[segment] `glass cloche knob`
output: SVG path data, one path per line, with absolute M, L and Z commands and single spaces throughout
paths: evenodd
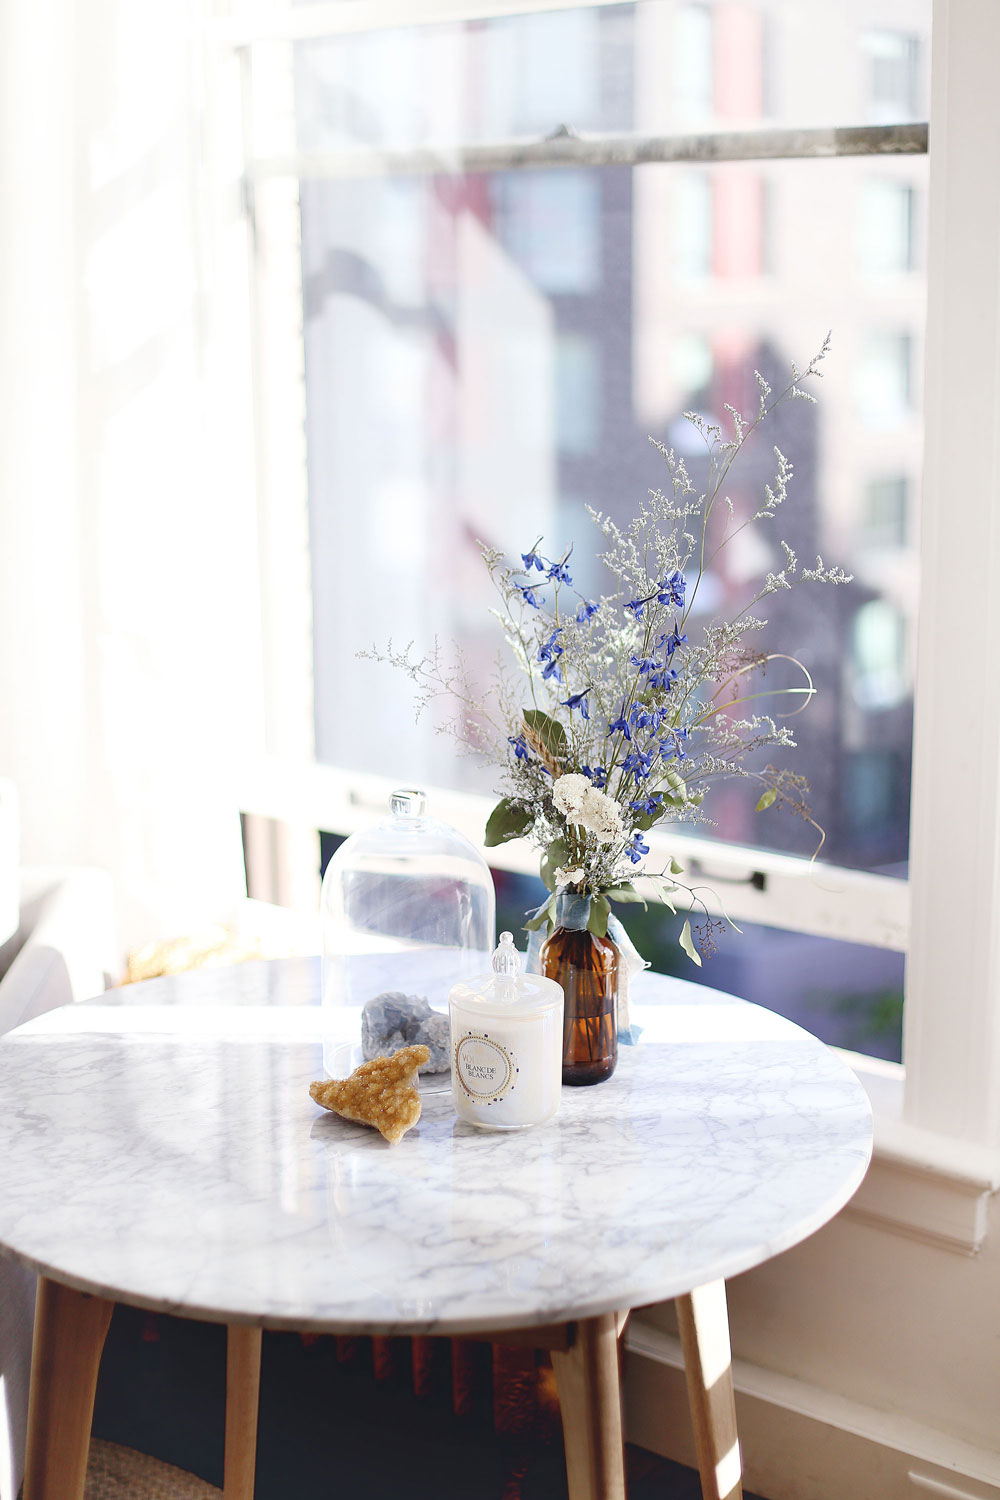
M 390 797 L 390 809 L 394 816 L 408 818 L 418 818 L 424 815 L 426 803 L 426 797 L 423 791 L 415 788 L 401 788 L 394 791 Z
M 515 947 L 512 934 L 508 931 L 501 933 L 498 945 L 492 956 L 492 966 L 497 975 L 515 977 L 519 975 L 521 968 L 521 958 Z

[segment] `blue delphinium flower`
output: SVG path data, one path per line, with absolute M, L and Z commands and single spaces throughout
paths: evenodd
M 676 669 L 662 668 L 655 673 L 651 673 L 648 679 L 649 687 L 659 690 L 669 692 L 673 682 L 679 677 Z
M 642 800 L 630 801 L 630 807 L 651 816 L 656 812 L 659 805 L 662 801 L 662 793 L 655 793 Z
M 660 663 L 654 658 L 650 657 L 639 657 L 633 652 L 630 657 L 631 663 L 638 668 L 639 675 L 644 675 L 656 670 L 660 667 Z
M 624 608 L 633 612 L 636 620 L 641 619 L 646 605 L 650 600 L 647 598 L 636 598 L 627 603 Z
M 530 758 L 530 751 L 524 740 L 523 733 L 515 737 L 511 736 L 508 737 L 508 743 L 514 747 L 515 758 L 518 760 L 526 760 Z
M 649 729 L 655 734 L 666 711 L 662 709 L 649 708 L 641 704 L 635 704 L 630 714 L 630 721 L 633 727 L 643 729 Z
M 572 584 L 572 579 L 567 566 L 569 553 L 567 556 L 558 562 L 551 563 L 548 568 L 547 575 L 548 580 L 560 583 Z
M 522 595 L 525 603 L 536 609 L 540 608 L 541 604 L 536 594 L 533 586 L 527 585 L 514 585 Z
M 672 632 L 661 635 L 658 642 L 658 647 L 664 651 L 668 661 L 676 649 L 688 641 L 687 634 L 679 634 L 676 624 Z
M 600 766 L 593 768 L 583 764 L 580 768 L 581 773 L 589 778 L 596 789 L 601 790 L 605 788 L 607 783 L 607 771 L 604 767 Z
M 637 831 L 633 835 L 633 841 L 632 845 L 626 848 L 625 852 L 629 859 L 635 864 L 639 862 L 642 856 L 649 852 L 649 846 L 643 839 L 642 833 Z
M 678 608 L 683 608 L 686 585 L 686 581 L 681 571 L 675 569 L 673 573 L 659 583 L 656 597 L 661 604 L 670 604 Z
M 581 712 L 583 719 L 589 721 L 590 716 L 587 701 L 587 690 L 575 694 L 571 694 L 567 700 L 562 700 L 560 705 L 569 708 L 571 715 L 574 709 L 579 708 Z
M 623 760 L 622 769 L 625 774 L 633 774 L 637 785 L 650 776 L 652 764 L 656 754 L 656 749 L 647 753 L 634 750 Z
M 622 714 L 615 720 L 609 721 L 608 728 L 609 733 L 622 733 L 627 741 L 631 742 L 632 736 L 624 711 L 624 704 Z
M 582 624 L 588 622 L 598 611 L 599 605 L 583 599 L 578 607 L 576 614 L 576 619 L 577 623 Z
M 562 627 L 557 627 L 551 634 L 548 641 L 538 646 L 537 659 L 545 664 L 542 671 L 542 678 L 547 680 L 554 676 L 558 682 L 562 681 L 561 670 L 558 665 L 558 658 L 564 653 L 564 648 L 557 643 L 557 636 L 562 633 Z
M 688 731 L 684 729 L 669 729 L 668 738 L 659 742 L 662 759 L 666 761 L 673 758 L 684 759 L 686 754 L 682 742 L 688 738 Z
M 530 571 L 534 568 L 541 572 L 545 570 L 545 561 L 534 550 L 521 554 L 525 569 Z

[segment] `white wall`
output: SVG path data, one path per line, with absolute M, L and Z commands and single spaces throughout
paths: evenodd
M 748 1488 L 770 1500 L 905 1500 L 920 1494 L 960 1498 L 1000 1497 L 1000 1296 L 1000 1205 L 991 1198 L 985 1241 L 975 1254 L 857 1220 L 848 1208 L 809 1241 L 728 1284 L 738 1415 Z M 694 1459 L 672 1303 L 643 1310 L 630 1327 L 626 1407 L 629 1438 L 688 1464 Z M 920 1487 L 921 1476 L 947 1488 Z
M 0 10 L 0 170 L 4 204 L 0 264 L 0 767 L 19 787 L 25 862 L 105 865 L 113 873 L 126 946 L 221 916 L 243 888 L 237 810 L 224 785 L 233 749 L 259 735 L 255 502 L 252 484 L 244 254 L 237 191 L 238 153 L 206 184 L 195 168 L 212 143 L 195 6 L 159 0 L 139 6 L 92 0 L 82 14 L 69 0 L 41 0 Z

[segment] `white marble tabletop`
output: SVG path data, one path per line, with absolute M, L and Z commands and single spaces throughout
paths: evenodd
M 200 971 L 139 984 L 41 1017 L 0 1040 L 0 1250 L 67 1284 L 139 1306 L 227 1322 L 344 1332 L 457 1333 L 549 1323 L 657 1301 L 757 1265 L 820 1227 L 850 1198 L 864 1175 L 871 1149 L 871 1113 L 858 1080 L 831 1051 L 796 1026 L 761 1008 L 692 984 L 646 975 L 633 987 L 634 1017 L 645 1028 L 639 1047 L 621 1048 L 618 1070 L 604 1085 L 564 1090 L 559 1113 L 542 1128 L 511 1134 L 483 1134 L 457 1121 L 448 1094 L 427 1093 L 419 1124 L 397 1145 L 317 1108 L 307 1093 L 310 1080 L 324 1076 L 318 960 L 298 959 Z

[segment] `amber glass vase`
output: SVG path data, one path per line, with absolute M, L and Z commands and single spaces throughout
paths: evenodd
M 569 1085 L 586 1085 L 602 1082 L 613 1074 L 617 1060 L 617 1003 L 620 956 L 618 948 L 610 938 L 594 936 L 590 931 L 557 927 L 541 949 L 541 972 L 562 986 L 565 995 L 562 1082 Z

